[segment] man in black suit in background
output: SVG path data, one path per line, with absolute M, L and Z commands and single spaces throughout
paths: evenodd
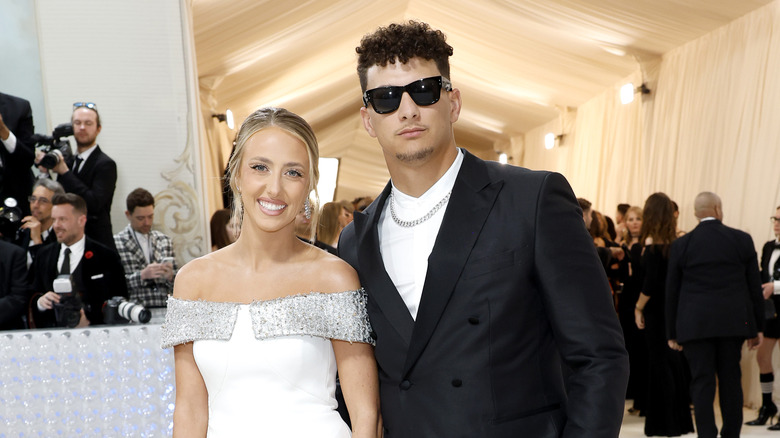
M 562 175 L 485 162 L 456 146 L 453 129 L 461 111 L 461 92 L 451 84 L 448 57 L 453 53 L 443 34 L 420 22 L 390 25 L 364 37 L 359 48 L 358 72 L 366 106 L 360 112 L 366 130 L 380 144 L 392 179 L 378 198 L 343 230 L 338 253 L 356 269 L 369 295 L 368 310 L 374 332 L 385 437 L 469 437 L 600 438 L 617 437 L 621 426 L 629 364 L 608 284 L 572 190 Z
M 72 123 L 77 146 L 77 155 L 66 162 L 62 159 L 52 170 L 58 174 L 58 180 L 68 193 L 74 193 L 80 196 L 86 201 L 89 213 L 85 232 L 87 236 L 116 251 L 113 235 L 110 212 L 117 179 L 117 167 L 115 162 L 99 148 L 96 142 L 97 137 L 101 130 L 100 118 L 96 104 L 89 102 L 78 102 L 73 105 Z
M 713 406 L 717 376 L 723 425 L 720 436 L 724 438 L 740 437 L 743 397 L 741 385 L 740 359 L 742 343 L 747 339 L 751 348 L 757 348 L 761 344 L 764 324 L 763 298 L 756 254 L 752 239 L 747 233 L 722 225 L 723 212 L 720 198 L 712 192 L 702 192 L 694 199 L 695 214 L 701 223 L 694 229 L 671 244 L 667 278 L 666 319 L 669 348 L 683 351 L 691 369 L 691 398 L 694 405 L 697 432 L 699 438 L 716 438 L 718 432 L 715 421 Z
M 26 313 L 29 296 L 29 285 L 27 281 L 27 267 L 25 261 L 25 254 L 22 249 L 10 243 L 0 240 L 0 330 L 24 329 L 23 317 Z
M 31 268 L 34 295 L 32 302 L 34 322 L 37 327 L 57 327 L 55 309 L 63 298 L 52 290 L 54 281 L 59 275 L 71 275 L 74 287 L 74 292 L 82 301 L 81 318 L 78 322 L 79 327 L 103 323 L 102 307 L 104 302 L 112 296 L 128 296 L 123 268 L 118 254 L 84 234 L 85 224 L 87 220 L 87 209 L 85 201 L 78 195 L 69 193 L 54 196 L 52 209 L 53 227 L 58 243 L 47 245 L 38 252 Z
M 65 194 L 64 190 L 59 183 L 48 178 L 42 178 L 37 180 L 33 187 L 33 193 L 28 197 L 31 215 L 22 218 L 22 223 L 16 243 L 27 252 L 27 266 L 31 264 L 36 255 L 38 250 L 47 244 L 56 242 L 56 236 L 52 228 L 53 221 L 51 215 L 52 207 L 52 200 L 55 194 Z
M 30 103 L 24 99 L 6 94 L 0 93 L 0 206 L 7 197 L 13 197 L 25 216 L 30 214 L 27 198 L 32 191 L 33 179 L 32 167 L 35 156 L 34 145 L 30 139 L 34 132 L 33 119 Z

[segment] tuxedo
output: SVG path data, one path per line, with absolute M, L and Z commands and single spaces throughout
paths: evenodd
M 0 159 L 2 163 L 0 170 L 0 206 L 7 197 L 14 198 L 25 216 L 30 214 L 29 204 L 26 199 L 32 192 L 34 177 L 32 171 L 32 166 L 35 158 L 34 145 L 30 138 L 34 132 L 32 112 L 30 104 L 27 100 L 6 94 L 0 93 L 0 112 L 4 123 L 16 138 L 16 146 L 13 153 L 9 153 L 5 146 L 0 141 Z
M 377 226 L 391 191 L 391 183 L 365 212 L 354 212 L 354 221 L 343 230 L 338 247 L 340 256 L 357 270 L 368 293 L 368 311 L 375 339 L 385 437 L 603 437 L 619 436 L 629 367 L 620 327 L 612 305 L 609 286 L 571 188 L 562 175 L 485 162 L 466 152 L 431 252 L 416 320 L 412 316 L 384 267 Z M 571 368 L 565 383 L 561 367 Z
M 773 276 L 775 270 L 775 266 L 770 266 L 770 260 L 773 253 L 776 247 L 776 240 L 772 240 L 765 243 L 762 249 L 761 264 L 761 284 L 765 283 L 770 282 L 775 280 Z
M 124 274 L 119 256 L 114 250 L 108 248 L 87 236 L 83 255 L 72 275 L 76 290 L 80 295 L 85 308 L 85 315 L 92 325 L 103 323 L 103 317 L 102 308 L 105 301 L 114 296 L 128 296 Z M 61 243 L 54 243 L 41 248 L 31 267 L 31 272 L 34 278 L 33 289 L 35 293 L 31 304 L 34 321 L 37 327 L 54 327 L 56 323 L 54 310 L 39 311 L 36 303 L 39 297 L 47 292 L 53 290 L 53 282 L 59 273 L 57 265 L 61 247 Z
M 70 170 L 59 176 L 57 181 L 61 183 L 66 192 L 77 194 L 86 200 L 88 217 L 85 229 L 85 234 L 111 249 L 116 250 L 114 240 L 110 216 L 110 212 L 117 180 L 117 167 L 115 162 L 107 155 L 101 151 L 100 147 L 96 146 L 82 166 L 78 174 L 74 168 L 75 156 L 71 157 L 67 163 Z
M 53 229 L 49 229 L 49 233 L 45 239 L 42 239 L 42 243 L 30 246 L 31 239 L 30 230 L 28 229 L 21 229 L 15 243 L 25 251 L 29 253 L 32 260 L 34 260 L 39 249 L 50 243 L 56 243 L 57 239 L 56 234 Z
M 25 253 L 22 249 L 10 243 L 0 240 L 0 330 L 25 329 L 23 318 L 25 314 L 30 292 L 27 280 L 27 269 Z
M 752 238 L 746 233 L 726 226 L 717 220 L 704 220 L 692 231 L 679 238 L 671 244 L 666 283 L 666 329 L 668 339 L 675 339 L 682 347 L 692 373 L 691 398 L 694 404 L 698 437 L 716 437 L 717 431 L 713 410 L 716 374 L 718 378 L 723 425 L 721 437 L 739 437 L 742 420 L 742 397 L 740 359 L 742 342 L 747 338 L 753 338 L 764 328 L 763 299 L 757 260 Z

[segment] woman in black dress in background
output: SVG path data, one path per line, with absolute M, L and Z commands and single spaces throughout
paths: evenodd
M 673 205 L 668 196 L 662 193 L 655 193 L 648 198 L 643 209 L 643 219 L 640 237 L 640 242 L 644 243 L 641 259 L 642 275 L 642 287 L 635 308 L 635 316 L 637 327 L 644 332 L 648 349 L 648 389 L 646 405 L 643 411 L 645 415 L 645 436 L 678 436 L 694 431 L 688 394 L 690 381 L 687 377 L 687 365 L 681 352 L 675 351 L 668 347 L 665 330 L 664 306 L 665 300 L 665 285 L 670 243 L 676 238 L 676 223 L 673 213 Z

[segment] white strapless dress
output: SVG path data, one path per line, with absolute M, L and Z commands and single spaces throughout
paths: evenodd
M 193 339 L 193 354 L 208 391 L 208 438 L 236 437 L 285 437 L 349 438 L 352 434 L 336 410 L 335 381 L 337 369 L 331 339 L 342 339 L 354 342 L 371 342 L 365 308 L 365 293 L 361 290 L 329 294 L 313 293 L 248 304 L 206 302 L 169 299 L 166 321 L 162 330 L 164 348 Z

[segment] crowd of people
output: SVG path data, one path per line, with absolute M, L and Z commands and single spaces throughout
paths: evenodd
M 365 129 L 380 145 L 392 180 L 377 197 L 330 202 L 317 209 L 318 149 L 313 129 L 299 116 L 281 108 L 259 108 L 242 123 L 226 174 L 232 208 L 215 211 L 211 219 L 212 252 L 178 268 L 171 238 L 153 229 L 154 196 L 141 187 L 126 196 L 127 227 L 113 236 L 109 214 L 117 179 L 116 164 L 96 145 L 101 126 L 97 105 L 86 101 L 73 104 L 72 127 L 78 151 L 32 151 L 30 105 L 8 95 L 15 113 L 0 117 L 1 196 L 15 199 L 24 217 L 18 231 L 0 241 L 0 329 L 102 324 L 102 303 L 116 295 L 152 307 L 168 307 L 162 330 L 162 346 L 174 348 L 176 389 L 173 436 L 242 436 L 248 431 L 274 436 L 403 437 L 456 436 L 617 437 L 626 398 L 634 400 L 629 413 L 644 416 L 647 436 L 678 436 L 695 430 L 690 408 L 693 403 L 699 437 L 717 436 L 713 408 L 716 380 L 721 390 L 722 437 L 738 437 L 742 422 L 739 358 L 743 341 L 758 349 L 764 403 L 754 424 L 764 424 L 778 412 L 771 396 L 771 352 L 780 334 L 776 313 L 765 315 L 765 301 L 780 293 L 780 240 L 765 245 L 760 269 L 750 236 L 722 224 L 722 203 L 715 193 L 703 192 L 693 201 L 699 225 L 687 234 L 677 229 L 677 205 L 662 192 L 649 195 L 643 207 L 619 204 L 615 222 L 574 193 L 562 175 L 487 162 L 456 146 L 453 127 L 463 106 L 460 91 L 450 80 L 449 58 L 454 52 L 443 33 L 415 20 L 380 28 L 360 40 L 357 71 L 365 103 L 359 113 Z M 336 370 L 347 412 L 336 412 Z M 780 239 L 780 208 L 772 219 Z M 23 171 L 9 186 L 10 169 Z

